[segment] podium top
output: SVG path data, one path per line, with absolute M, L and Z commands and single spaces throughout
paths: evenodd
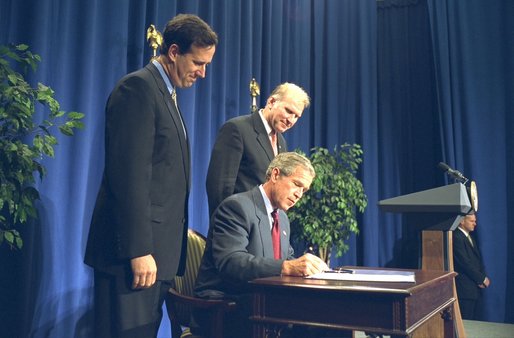
M 440 187 L 413 193 L 379 201 L 379 206 L 382 211 L 389 212 L 417 212 L 440 213 L 451 213 L 464 215 L 468 213 L 473 209 L 465 186 L 461 183 L 455 183 L 450 185 Z

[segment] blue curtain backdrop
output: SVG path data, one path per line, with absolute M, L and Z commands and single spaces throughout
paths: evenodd
M 359 220 L 361 233 L 350 240 L 351 249 L 344 257 L 334 260 L 334 264 L 407 267 L 417 267 L 418 231 L 408 216 L 380 212 L 376 204 L 382 199 L 449 184 L 437 165 L 442 160 L 477 182 L 480 202 L 477 236 L 492 284 L 485 292 L 482 320 L 514 323 L 514 222 L 511 211 L 514 204 L 514 76 L 514 1 L 390 0 L 165 0 L 3 0 L 0 4 L 0 43 L 25 43 L 44 60 L 31 79 L 52 86 L 64 110 L 84 111 L 86 128 L 72 138 L 60 137 L 55 159 L 44 159 L 49 173 L 41 184 L 40 220 L 24 227 L 25 246 L 22 253 L 1 251 L 0 323 L 10 337 L 92 337 L 92 271 L 82 263 L 90 219 L 103 168 L 104 104 L 117 79 L 147 63 L 151 53 L 145 39 L 146 28 L 153 23 L 160 29 L 177 13 L 196 13 L 213 26 L 221 41 L 206 78 L 190 89 L 179 92 L 179 100 L 191 138 L 193 170 L 190 227 L 205 233 L 208 227 L 205 179 L 210 153 L 219 126 L 231 117 L 249 113 L 251 102 L 247 85 L 253 76 L 261 85 L 260 105 L 276 85 L 287 80 L 305 87 L 313 101 L 296 126 L 285 135 L 291 149 L 321 146 L 332 148 L 347 141 L 362 144 L 365 159 L 360 173 L 370 204 Z M 165 321 L 158 336 L 169 337 L 169 324 Z

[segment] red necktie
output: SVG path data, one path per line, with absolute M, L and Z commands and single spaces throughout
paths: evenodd
M 279 219 L 278 210 L 276 209 L 271 213 L 273 220 L 272 228 L 271 232 L 272 238 L 274 257 L 276 259 L 281 259 L 280 238 Z

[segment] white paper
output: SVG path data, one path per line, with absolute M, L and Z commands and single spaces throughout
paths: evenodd
M 380 282 L 415 282 L 415 274 L 411 271 L 404 271 L 386 270 L 352 269 L 353 273 L 343 272 L 337 272 L 333 270 L 316 274 L 306 277 L 312 279 L 336 280 L 349 281 L 357 281 Z

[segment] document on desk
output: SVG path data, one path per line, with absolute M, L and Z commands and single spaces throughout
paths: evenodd
M 415 275 L 413 271 L 384 270 L 370 269 L 337 269 L 326 271 L 306 277 L 312 279 L 336 280 L 347 281 L 356 281 L 379 282 L 415 282 Z

